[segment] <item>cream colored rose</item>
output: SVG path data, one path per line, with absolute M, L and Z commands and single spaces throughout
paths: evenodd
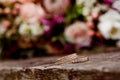
M 22 5 L 21 4 L 20 13 L 20 17 L 24 20 L 28 22 L 33 23 L 39 21 L 44 15 L 45 17 L 45 13 L 43 9 L 40 5 L 36 5 L 33 3 L 32 3 L 28 2 L 30 3 L 26 3 Z
M 101 16 L 100 15 L 99 21 L 100 19 L 100 22 L 98 26 L 99 31 L 100 31 L 104 38 L 109 39 L 114 39 L 112 40 L 120 39 L 120 15 L 117 11 L 111 10 L 108 11 L 108 12 Z
M 25 40 L 29 40 L 28 41 L 32 39 L 33 40 L 42 35 L 44 31 L 43 30 L 39 23 L 24 23 L 22 24 L 21 24 L 18 30 L 19 34 L 25 37 L 27 39 Z
M 91 40 L 91 39 L 89 35 L 89 29 L 87 25 L 85 23 L 81 22 L 77 22 L 71 25 L 66 28 L 64 34 L 67 41 L 70 42 L 77 44 L 80 44 L 82 46 L 88 46 L 90 44 Z

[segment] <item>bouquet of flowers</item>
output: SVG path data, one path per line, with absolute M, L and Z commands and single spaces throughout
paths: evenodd
M 24 58 L 34 56 L 39 56 L 47 54 L 52 54 L 56 55 L 60 54 L 69 53 L 80 51 L 84 49 L 90 49 L 96 46 L 104 46 L 102 45 L 109 46 L 116 46 L 120 47 L 120 12 L 120 8 L 119 10 L 120 5 L 120 1 L 118 0 L 90 0 L 92 1 L 86 0 L 0 0 L 0 51 L 1 57 L 13 58 L 24 57 Z

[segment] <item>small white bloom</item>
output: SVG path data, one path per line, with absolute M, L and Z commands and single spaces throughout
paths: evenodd
M 84 7 L 83 10 L 82 14 L 85 16 L 86 16 L 90 15 L 91 9 L 88 7 Z
M 91 7 L 95 4 L 97 0 L 89 0 L 91 1 L 87 0 L 76 0 L 76 5 L 81 6 L 82 5 L 86 6 Z
M 97 13 L 97 15 L 100 11 L 100 7 L 95 7 L 92 9 L 92 13 Z
M 116 0 L 113 4 L 112 7 L 118 10 L 119 12 L 120 10 L 120 0 Z
M 26 36 L 31 35 L 30 32 L 31 34 L 31 30 L 28 24 L 26 23 L 22 23 L 24 24 L 21 24 L 18 30 L 18 32 L 22 35 Z
M 76 0 L 76 5 L 80 5 L 79 6 L 83 4 L 84 2 L 84 0 Z
M 32 24 L 30 25 L 31 33 L 33 36 L 39 36 L 44 33 L 43 32 L 42 26 L 41 28 L 39 23 L 34 23 L 36 24 Z
M 87 16 L 86 19 L 88 21 L 92 21 L 93 20 L 92 16 Z
M 21 24 L 18 31 L 20 35 L 24 36 L 25 38 L 34 40 L 35 38 L 43 34 L 43 30 L 39 23 L 24 23 L 22 24 Z
M 109 11 L 105 14 L 101 16 L 100 15 L 99 21 L 100 19 L 100 22 L 98 26 L 98 28 L 102 35 L 107 39 L 114 39 L 112 40 L 120 39 L 120 14 L 118 12 L 111 10 Z
M 16 17 L 15 20 L 15 22 L 17 25 L 21 23 L 22 21 L 23 20 L 19 17 Z
M 84 4 L 84 5 L 89 7 L 93 7 L 94 5 L 97 1 L 98 0 L 83 0 L 85 1 Z
M 85 16 L 89 16 L 91 13 L 92 7 L 93 9 L 95 2 L 96 4 L 96 0 L 90 0 L 92 1 L 86 0 L 76 0 L 76 5 L 82 7 L 83 7 L 82 15 L 83 14 Z

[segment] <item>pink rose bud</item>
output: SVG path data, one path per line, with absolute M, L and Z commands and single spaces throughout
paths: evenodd
M 4 13 L 9 14 L 10 13 L 10 9 L 9 8 L 5 8 L 4 11 Z
M 91 15 L 93 19 L 98 19 L 99 15 L 98 13 L 92 13 Z
M 14 6 L 15 9 L 20 9 L 21 5 L 16 3 Z
M 15 10 L 13 10 L 12 14 L 15 15 L 17 14 L 17 11 Z
M 96 33 L 92 30 L 89 30 L 89 34 L 92 38 L 95 34 Z
M 92 21 L 88 21 L 87 24 L 91 29 L 95 29 L 93 28 L 95 27 L 93 22 Z
M 10 26 L 10 22 L 8 20 L 4 20 L 2 23 L 4 27 L 8 28 Z

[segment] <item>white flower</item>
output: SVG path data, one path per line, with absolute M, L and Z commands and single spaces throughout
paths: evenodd
M 39 36 L 43 34 L 43 30 L 39 23 L 25 23 L 21 24 L 18 31 L 20 35 L 25 36 L 23 37 L 27 38 L 27 40 L 33 39 L 31 40 L 33 40 L 37 38 Z
M 79 6 L 83 5 L 88 7 L 92 7 L 96 2 L 98 0 L 76 0 L 76 5 Z
M 86 16 L 90 15 L 91 10 L 90 9 L 89 7 L 84 7 L 82 13 L 85 17 Z
M 89 16 L 93 7 L 94 7 L 94 5 L 96 2 L 96 0 L 90 0 L 92 1 L 86 0 L 76 0 L 76 5 L 82 7 L 83 7 L 82 15 L 83 14 L 85 16 Z
M 84 0 L 76 0 L 76 5 L 82 5 L 84 2 Z
M 26 23 L 22 23 L 24 24 L 21 24 L 18 30 L 19 34 L 23 35 L 24 36 L 30 36 L 31 34 L 31 30 L 28 24 Z
M 101 16 L 100 15 L 99 21 L 100 19 L 100 22 L 98 26 L 98 28 L 102 35 L 107 39 L 114 39 L 112 40 L 120 39 L 120 14 L 117 12 L 113 10 L 109 10 L 107 13 Z
M 94 4 L 98 1 L 96 0 L 83 0 L 85 1 L 84 4 L 86 6 L 90 7 L 94 6 Z
M 94 7 L 92 10 L 92 13 L 99 13 L 100 11 L 100 7 L 96 6 L 98 7 Z
M 66 28 L 64 34 L 66 38 L 67 41 L 70 42 L 77 44 L 80 44 L 82 46 L 86 46 L 90 45 L 91 39 L 89 35 L 89 29 L 87 25 L 85 23 L 81 22 L 77 22 L 71 25 Z
M 23 20 L 19 17 L 16 17 L 15 20 L 15 24 L 19 25 L 22 21 Z
M 42 26 L 41 28 L 39 23 L 34 23 L 36 24 L 31 24 L 30 26 L 32 35 L 34 36 L 38 36 L 44 33 L 43 32 Z
M 113 4 L 112 7 L 118 10 L 119 12 L 120 10 L 120 0 L 116 0 Z

